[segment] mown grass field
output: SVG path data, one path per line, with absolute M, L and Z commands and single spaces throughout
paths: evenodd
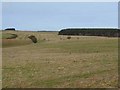
M 2 55 L 2 87 L 5 88 L 37 88 L 91 88 L 117 88 L 118 82 L 118 39 L 116 38 L 105 37 L 83 36 L 71 36 L 71 39 L 67 39 L 67 36 L 60 36 L 56 34 L 59 32 L 33 32 L 7 31 L 8 34 L 9 33 L 17 34 L 18 36 L 17 38 L 12 41 L 7 41 L 3 42 Z M 28 35 L 34 35 L 38 38 L 38 43 L 33 43 L 28 39 Z M 3 32 L 3 34 L 6 33 L 6 32 Z

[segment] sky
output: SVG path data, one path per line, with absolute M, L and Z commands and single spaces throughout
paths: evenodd
M 64 28 L 75 28 L 101 27 L 112 27 L 117 28 L 118 26 L 118 3 L 116 2 L 35 2 L 3 2 L 2 5 L 2 29 L 4 29 L 10 27 L 14 27 L 19 30 L 27 30 L 38 31 L 42 30 L 51 31 L 58 31 Z

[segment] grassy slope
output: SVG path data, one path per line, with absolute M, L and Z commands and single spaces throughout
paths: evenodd
M 98 87 L 96 88 L 105 87 L 117 87 L 117 80 L 118 78 L 117 73 L 117 68 L 118 56 L 117 49 L 118 51 L 117 44 L 117 38 L 95 37 L 79 37 L 79 39 L 76 38 L 78 37 L 72 37 L 72 39 L 68 40 L 67 41 L 66 36 L 59 36 L 58 37 L 57 32 L 41 32 L 37 33 L 31 32 L 14 32 L 12 33 L 17 33 L 19 37 L 16 39 L 21 40 L 25 40 L 27 35 L 31 34 L 35 35 L 38 39 L 38 43 L 36 44 L 29 44 L 29 45 L 5 48 L 3 48 L 3 87 L 34 87 L 76 87 L 80 88 L 85 87 L 94 87 L 92 88 Z M 64 40 L 60 40 L 61 37 Z M 45 40 L 42 39 L 47 39 Z
M 10 33 L 3 33 L 2 35 L 2 39 L 5 39 L 12 36 Z
M 2 37 L 2 30 L 0 30 L 0 37 Z
M 26 39 L 20 39 L 19 37 L 14 39 L 7 39 L 5 38 L 12 37 L 12 34 L 16 34 L 17 35 L 17 31 L 3 31 L 1 37 L 2 35 L 2 45 L 3 49 L 5 47 L 13 47 L 18 46 L 27 45 L 32 43 L 32 41 L 26 37 Z M 25 35 L 19 35 L 19 32 L 18 34 L 19 36 L 23 37 Z

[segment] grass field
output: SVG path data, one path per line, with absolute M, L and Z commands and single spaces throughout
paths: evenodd
M 61 87 L 68 88 L 73 88 L 71 87 L 78 88 L 116 88 L 118 84 L 118 39 L 116 38 L 105 37 L 83 36 L 71 36 L 71 39 L 67 39 L 67 36 L 60 36 L 56 34 L 59 32 L 32 32 L 8 31 L 2 33 L 11 33 L 16 34 L 19 36 L 17 38 L 8 42 L 9 41 L 3 41 L 2 56 L 2 84 L 3 88 L 35 88 L 56 88 L 54 87 L 61 88 Z M 34 44 L 27 37 L 30 35 L 34 35 L 38 38 L 38 43 Z

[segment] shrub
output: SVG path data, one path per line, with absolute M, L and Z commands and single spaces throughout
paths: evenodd
M 69 37 L 68 35 L 67 39 L 71 39 L 70 35 Z
M 31 35 L 27 37 L 32 40 L 33 43 L 37 43 L 37 39 L 34 35 Z
M 43 40 L 45 41 L 47 39 L 44 38 Z
M 76 38 L 79 39 L 79 37 Z

